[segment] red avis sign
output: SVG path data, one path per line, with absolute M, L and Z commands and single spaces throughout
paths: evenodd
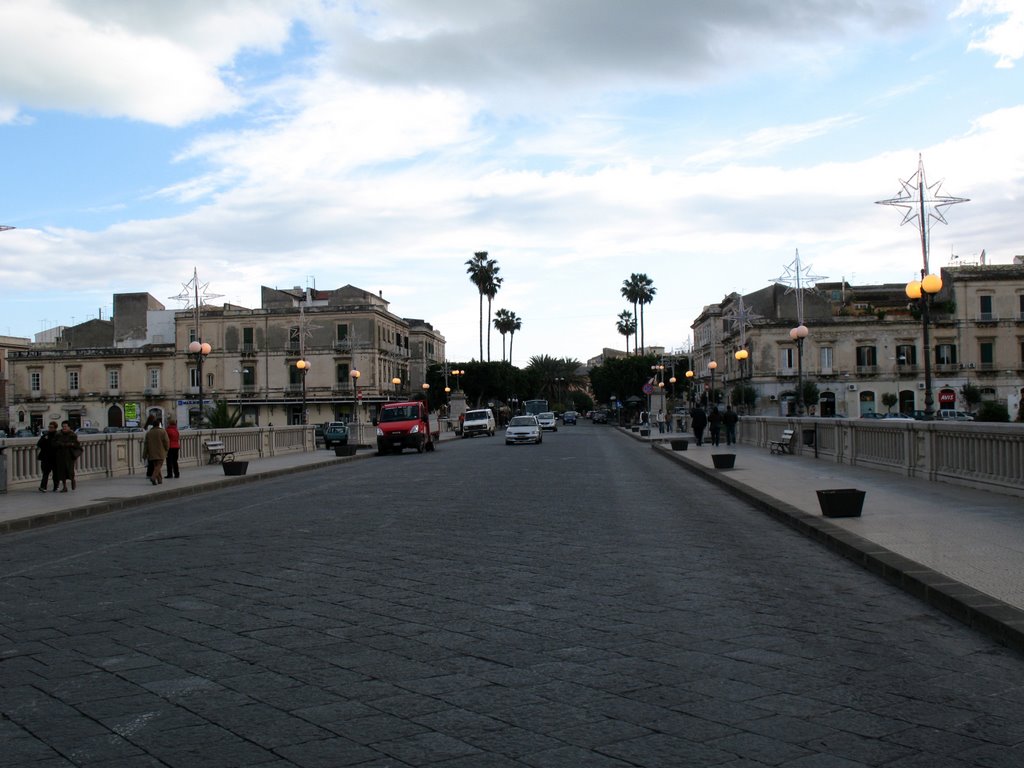
M 940 407 L 951 407 L 955 406 L 956 400 L 956 394 L 954 390 L 948 389 L 939 390 L 938 396 L 938 400 Z

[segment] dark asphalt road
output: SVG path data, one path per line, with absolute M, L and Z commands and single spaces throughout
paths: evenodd
M 505 447 L 499 437 L 447 442 L 435 453 L 374 458 L 0 538 L 0 766 L 431 766 L 457 768 L 582 766 L 1005 767 L 1024 765 L 1024 658 L 959 625 L 608 428 L 582 423 L 545 436 L 544 445 Z

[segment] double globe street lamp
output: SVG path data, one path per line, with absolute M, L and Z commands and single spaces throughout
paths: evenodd
M 300 425 L 307 425 L 307 410 L 306 387 L 306 376 L 311 366 L 309 361 L 301 357 L 295 364 L 296 368 L 299 372 L 301 388 L 301 404 Z
M 358 389 L 358 382 L 361 375 L 359 370 L 353 369 L 349 374 L 352 380 L 353 386 L 353 401 L 352 418 L 355 434 L 355 443 L 358 448 L 359 442 L 358 400 L 359 398 Z
M 940 276 L 933 274 L 926 274 L 926 270 L 922 268 L 922 279 L 911 281 L 906 287 L 906 295 L 912 300 L 918 302 L 920 308 L 922 320 L 923 349 L 925 384 L 925 419 L 931 419 L 934 414 L 934 406 L 932 388 L 932 380 L 930 338 L 929 328 L 930 324 L 930 306 L 933 298 L 942 288 L 942 281 Z
M 206 358 L 212 351 L 212 347 L 209 343 L 195 340 L 188 345 L 188 351 L 194 358 L 196 364 L 198 391 L 198 397 L 199 405 L 198 409 L 197 428 L 201 430 L 203 423 L 204 408 L 203 393 L 203 365 Z
M 798 362 L 797 412 L 798 416 L 804 416 L 803 383 L 803 370 L 802 366 L 803 350 L 804 341 L 809 333 L 809 329 L 801 322 L 798 326 L 790 330 L 790 337 L 797 344 Z

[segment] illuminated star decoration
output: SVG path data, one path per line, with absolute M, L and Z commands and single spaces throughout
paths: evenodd
M 944 209 L 953 205 L 969 201 L 969 199 L 940 194 L 943 179 L 928 186 L 922 157 L 919 153 L 919 164 L 916 173 L 906 180 L 900 180 L 902 190 L 894 197 L 886 200 L 876 201 L 876 204 L 905 209 L 901 225 L 913 222 L 921 235 L 925 272 L 928 272 L 928 255 L 930 231 L 933 221 L 949 224 L 944 215 Z
M 794 260 L 788 265 L 784 266 L 784 274 L 771 282 L 787 286 L 786 294 L 796 291 L 797 315 L 798 324 L 803 324 L 804 317 L 803 312 L 803 304 L 804 294 L 808 291 L 816 291 L 815 283 L 828 278 L 826 276 L 816 275 L 811 272 L 811 267 L 802 267 L 799 252 L 796 248 Z
M 224 295 L 209 293 L 208 291 L 209 283 L 199 283 L 199 279 L 195 268 L 193 278 L 188 282 L 183 284 L 183 291 L 175 296 L 168 297 L 169 299 L 184 302 L 185 306 L 184 309 L 197 309 L 203 305 L 208 305 L 210 299 L 220 298 Z
M 726 319 L 732 324 L 734 331 L 738 331 L 740 335 L 740 347 L 745 347 L 745 333 L 747 328 L 753 327 L 753 321 L 763 317 L 756 313 L 750 308 L 745 305 L 742 294 L 738 299 L 738 304 L 732 307 L 726 315 Z

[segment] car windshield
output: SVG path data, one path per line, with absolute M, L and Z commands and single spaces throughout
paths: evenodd
M 536 426 L 537 420 L 531 416 L 518 416 L 512 418 L 509 425 L 515 427 L 532 426 Z
M 386 409 L 381 412 L 379 422 L 389 422 L 413 420 L 419 418 L 418 408 L 413 405 L 408 406 L 398 406 Z
M 541 420 L 554 420 L 555 418 L 553 411 L 539 414 L 537 418 Z
M 468 411 L 465 416 L 465 420 L 487 420 L 489 416 L 489 412 L 485 411 Z

